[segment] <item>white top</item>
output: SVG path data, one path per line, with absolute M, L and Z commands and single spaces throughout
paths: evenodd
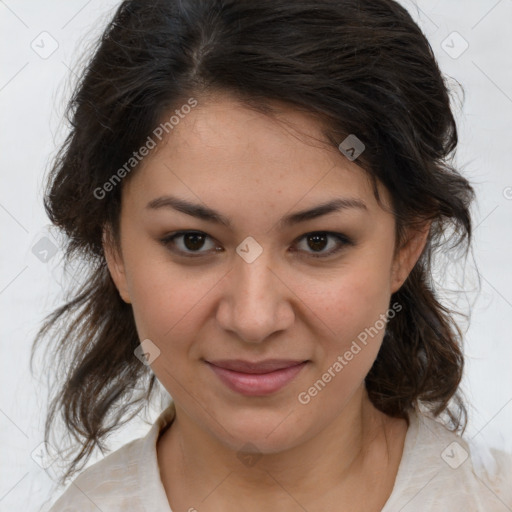
M 392 493 L 381 512 L 436 512 L 445 511 L 512 512 L 512 457 L 504 452 L 476 449 L 459 436 L 451 432 L 438 422 L 418 412 L 410 412 L 410 424 L 406 435 L 404 449 Z M 159 473 L 156 446 L 160 431 L 174 419 L 175 411 L 173 402 L 158 418 L 145 437 L 130 442 L 83 471 L 70 485 L 49 511 L 55 512 L 172 512 Z

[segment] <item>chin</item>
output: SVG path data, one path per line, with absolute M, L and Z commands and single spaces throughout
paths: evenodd
M 304 422 L 292 421 L 293 415 L 289 415 L 281 410 L 274 412 L 259 412 L 254 410 L 240 414 L 240 412 L 228 413 L 223 417 L 229 417 L 229 422 L 222 422 L 223 429 L 212 425 L 215 429 L 215 435 L 222 444 L 237 452 L 241 450 L 256 453 L 267 454 L 278 453 L 288 449 L 300 443 L 301 438 L 307 437 L 304 431 Z M 297 432 L 296 427 L 300 423 L 301 431 Z

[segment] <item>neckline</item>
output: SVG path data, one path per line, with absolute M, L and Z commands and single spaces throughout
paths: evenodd
M 396 508 L 401 493 L 404 488 L 408 488 L 408 484 L 411 480 L 414 470 L 412 466 L 413 460 L 410 454 L 414 453 L 418 440 L 420 428 L 420 421 L 419 414 L 415 409 L 411 409 L 408 413 L 409 423 L 405 438 L 400 462 L 392 490 L 386 502 L 380 512 L 393 512 Z
M 167 512 L 172 512 L 160 475 L 156 446 L 159 438 L 169 427 L 174 420 L 176 411 L 174 401 L 171 401 L 168 407 L 161 412 L 143 441 L 140 453 L 139 476 L 140 488 L 142 495 L 152 495 L 157 502 L 159 507 Z M 391 493 L 380 512 L 392 512 L 400 498 L 400 494 L 407 486 L 412 477 L 412 467 L 413 461 L 410 454 L 414 452 L 418 439 L 420 428 L 420 422 L 419 413 L 413 409 L 408 412 L 409 423 L 405 438 L 400 462 Z M 146 509 L 146 512 L 152 512 L 156 504 L 152 503 L 151 510 Z M 151 458 L 146 457 L 148 453 L 152 454 Z
M 154 510 L 160 510 L 163 512 L 172 512 L 164 486 L 161 478 L 157 452 L 157 443 L 159 438 L 174 420 L 176 411 L 174 401 L 171 401 L 168 407 L 162 411 L 142 441 L 139 453 L 139 463 L 137 465 L 139 492 L 141 496 L 151 497 L 151 503 L 147 503 L 143 502 L 144 512 L 154 512 Z

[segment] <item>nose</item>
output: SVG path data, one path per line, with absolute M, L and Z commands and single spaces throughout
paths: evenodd
M 265 251 L 253 262 L 249 263 L 240 257 L 235 258 L 234 268 L 226 275 L 221 300 L 217 309 L 217 321 L 222 328 L 233 333 L 244 342 L 254 344 L 262 342 L 274 333 L 285 330 L 293 324 L 295 317 L 293 306 L 293 294 L 280 277 L 278 271 L 272 269 L 269 259 Z

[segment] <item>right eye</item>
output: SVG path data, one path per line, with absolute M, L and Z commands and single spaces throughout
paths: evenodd
M 169 234 L 160 240 L 164 246 L 173 252 L 186 257 L 197 257 L 206 255 L 215 252 L 224 250 L 210 241 L 210 249 L 206 251 L 202 250 L 207 240 L 213 240 L 210 236 L 203 232 L 197 231 L 180 231 L 178 232 Z

